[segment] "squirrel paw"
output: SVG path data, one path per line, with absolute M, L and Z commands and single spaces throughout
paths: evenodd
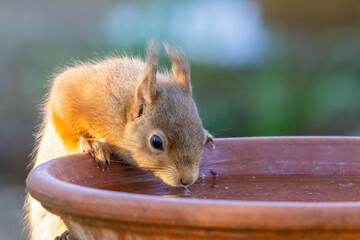
M 102 140 L 87 139 L 81 136 L 80 141 L 80 150 L 81 150 L 90 154 L 95 159 L 96 163 L 100 164 L 102 168 L 103 172 L 105 168 L 108 170 L 110 165 L 110 150 L 106 142 Z
M 62 236 L 58 236 L 54 239 L 57 240 L 75 240 L 71 235 L 69 231 L 70 230 L 66 230 L 63 234 L 60 235 Z

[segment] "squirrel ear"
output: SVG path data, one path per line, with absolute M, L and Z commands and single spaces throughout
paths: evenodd
M 176 81 L 185 87 L 186 91 L 188 91 L 192 96 L 192 89 L 190 79 L 190 66 L 186 58 L 184 53 L 180 50 L 170 46 L 166 44 L 164 44 L 165 49 L 169 57 L 172 64 L 172 70 Z
M 213 139 L 214 138 L 208 131 L 204 129 L 205 135 L 205 144 L 206 146 L 209 142 L 210 143 L 212 144 L 212 148 L 215 149 L 215 145 Z
M 134 96 L 135 98 L 135 109 L 133 109 L 133 118 L 141 116 L 143 107 L 145 105 L 150 105 L 156 97 L 156 75 L 158 67 L 158 49 L 155 43 L 152 41 L 148 44 L 147 53 L 147 59 L 142 78 L 135 90 Z

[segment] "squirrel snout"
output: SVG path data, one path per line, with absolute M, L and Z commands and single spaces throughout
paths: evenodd
M 189 183 L 185 180 L 184 182 L 182 178 L 181 177 L 180 181 L 182 185 L 186 186 L 190 184 L 192 183 Z
M 192 184 L 196 181 L 198 177 L 198 173 L 196 172 L 197 173 L 191 172 L 184 174 L 180 177 L 179 182 L 180 185 L 183 186 L 188 186 Z

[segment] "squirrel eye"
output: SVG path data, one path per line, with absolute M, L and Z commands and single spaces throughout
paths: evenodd
M 161 139 L 158 135 L 153 135 L 151 138 L 151 144 L 154 148 L 159 150 L 163 150 L 163 143 Z

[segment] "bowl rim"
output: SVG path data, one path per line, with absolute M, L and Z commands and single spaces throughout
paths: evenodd
M 50 171 L 52 164 L 64 158 L 91 158 L 87 153 L 77 153 L 47 161 L 32 170 L 26 180 L 26 187 L 31 196 L 42 203 L 45 208 L 62 216 L 66 214 L 74 216 L 83 216 L 116 221 L 135 222 L 141 224 L 159 224 L 210 228 L 255 229 L 301 230 L 317 228 L 330 229 L 360 229 L 360 201 L 336 202 L 297 202 L 275 201 L 251 201 L 183 198 L 167 198 L 160 196 L 121 192 L 91 188 L 61 181 Z M 235 138 L 218 138 L 214 142 L 239 141 L 270 141 L 274 142 L 285 141 L 309 141 L 321 143 L 325 143 L 330 141 L 360 144 L 360 137 L 324 136 L 297 136 L 293 137 L 257 137 Z M 78 194 L 70 194 L 75 192 Z

